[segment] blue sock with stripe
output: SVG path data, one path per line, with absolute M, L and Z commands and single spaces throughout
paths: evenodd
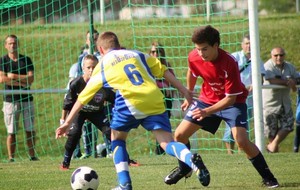
M 166 149 L 166 153 L 170 155 L 175 157 L 186 164 L 186 165 L 190 167 L 189 169 L 191 168 L 198 169 L 196 168 L 195 167 L 193 163 L 192 165 L 191 158 L 192 154 L 188 148 L 183 143 L 177 142 L 171 142 L 167 144 Z
M 119 184 L 124 185 L 127 183 L 130 183 L 131 185 L 131 179 L 129 174 L 128 159 L 128 154 L 126 148 L 126 142 L 122 140 L 115 140 L 111 142 L 111 144 L 113 152 L 113 159 L 115 166 L 118 178 Z

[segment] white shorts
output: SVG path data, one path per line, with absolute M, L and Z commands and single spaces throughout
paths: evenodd
M 3 102 L 3 108 L 2 110 L 4 114 L 4 121 L 7 129 L 7 133 L 10 134 L 16 134 L 18 129 L 20 115 L 22 112 L 23 116 L 23 122 L 25 130 L 29 132 L 34 131 L 34 106 L 33 101 L 28 101 L 30 102 L 18 102 L 14 103 L 10 102 Z

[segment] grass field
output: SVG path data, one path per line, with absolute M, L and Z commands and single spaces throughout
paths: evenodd
M 63 172 L 57 169 L 62 159 L 64 139 L 58 141 L 54 139 L 54 133 L 60 114 L 62 94 L 44 94 L 35 96 L 37 128 L 39 132 L 38 143 L 38 151 L 41 162 L 29 162 L 22 144 L 17 148 L 22 151 L 16 163 L 6 163 L 6 147 L 5 142 L 6 132 L 4 127 L 0 127 L 0 158 L 4 161 L 0 163 L 0 189 L 33 189 L 37 190 L 70 189 L 69 179 L 73 170 L 80 166 L 86 165 L 95 169 L 100 174 L 100 190 L 113 188 L 117 184 L 112 159 L 98 159 L 74 160 L 70 171 Z M 86 26 L 80 25 L 69 25 L 63 24 L 54 26 L 22 26 L 14 28 L 1 27 L 1 34 L 6 35 L 9 31 L 19 33 L 24 32 L 23 44 L 33 44 L 25 49 L 35 60 L 44 60 L 35 62 L 36 71 L 43 71 L 42 75 L 37 73 L 33 89 L 46 88 L 64 88 L 67 80 L 67 71 L 78 55 L 78 48 L 81 44 L 82 36 L 79 31 L 84 33 Z M 262 189 L 260 184 L 261 179 L 245 156 L 236 154 L 232 156 L 227 155 L 223 146 L 223 151 L 200 151 L 206 164 L 210 171 L 212 180 L 209 189 Z M 300 72 L 300 56 L 299 52 L 300 36 L 300 15 L 278 15 L 259 18 L 261 57 L 264 62 L 268 59 L 271 48 L 275 46 L 281 46 L 285 48 L 287 53 L 286 59 L 295 64 Z M 142 163 L 142 167 L 130 168 L 133 181 L 134 189 L 138 190 L 151 189 L 159 190 L 174 189 L 204 189 L 194 176 L 184 184 L 184 180 L 173 186 L 164 185 L 163 178 L 176 164 L 176 159 L 166 156 L 149 156 L 149 150 L 142 150 L 133 144 L 129 149 L 134 153 L 132 157 Z M 280 154 L 265 154 L 267 161 L 281 184 L 282 189 L 300 189 L 300 163 L 299 154 L 291 153 L 294 132 L 285 139 L 280 148 Z M 124 46 L 129 47 L 146 47 L 127 37 L 132 35 L 129 22 L 117 22 L 111 26 L 95 26 L 101 31 L 108 29 L 117 32 Z M 130 137 L 132 141 L 137 141 L 136 145 L 143 145 L 148 143 L 141 140 L 140 130 L 132 132 Z M 171 61 L 176 67 L 178 62 L 186 64 L 185 53 L 175 49 L 174 54 L 184 54 Z M 141 29 L 137 33 L 145 32 L 145 35 L 154 35 L 155 31 Z M 213 138 L 219 138 L 216 146 L 212 141 L 212 146 L 220 147 L 221 131 Z M 177 75 L 180 76 L 187 71 L 178 65 Z M 193 25 L 199 25 L 199 20 L 193 19 L 187 21 Z M 191 30 L 183 27 L 182 34 L 189 34 Z M 40 45 L 44 43 L 44 37 L 47 37 L 47 48 Z M 174 22 L 184 25 L 186 20 L 182 19 Z M 75 42 L 67 44 L 68 48 L 62 48 L 68 41 Z M 228 43 L 228 39 L 224 38 L 221 43 Z M 57 75 L 53 76 L 53 70 L 57 70 Z M 207 135 L 207 139 L 211 140 L 212 136 Z M 1 47 L 2 55 L 5 50 Z M 55 41 L 62 42 L 55 45 Z M 239 45 L 236 45 L 235 49 L 239 49 Z M 0 115 L 1 122 L 4 116 Z M 295 101 L 295 93 L 292 97 Z M 149 22 L 150 30 L 152 24 Z M 22 134 L 17 137 L 22 138 Z
M 205 189 L 239 190 L 244 189 L 250 190 L 267 189 L 261 185 L 261 178 L 252 166 L 252 164 L 246 159 L 244 154 L 229 155 L 223 154 L 203 154 L 202 156 L 211 174 L 211 183 L 207 188 L 203 187 L 196 178 L 195 174 L 186 180 L 181 180 L 175 185 L 170 186 L 163 183 L 163 179 L 168 172 L 176 166 L 177 161 L 172 157 L 164 155 L 165 156 L 146 157 L 142 156 L 137 158 L 142 165 L 139 167 L 130 167 L 131 176 L 133 181 L 133 187 L 137 190 L 162 190 Z M 115 170 L 113 164 L 112 159 L 106 158 L 99 159 L 91 158 L 84 160 L 73 160 L 70 171 L 60 171 L 58 168 L 61 159 L 52 159 L 44 157 L 40 162 L 32 162 L 26 161 L 18 163 L 12 163 L 6 164 L 0 163 L 0 186 L 2 190 L 15 190 L 19 189 L 26 190 L 64 190 L 71 189 L 70 182 L 70 177 L 75 168 L 82 166 L 88 166 L 94 168 L 100 177 L 100 183 L 99 190 L 108 190 L 117 185 Z M 280 153 L 276 154 L 265 154 L 265 157 L 271 169 L 278 179 L 282 189 L 291 190 L 295 190 L 300 188 L 300 174 L 299 170 L 300 160 L 298 154 L 288 153 Z

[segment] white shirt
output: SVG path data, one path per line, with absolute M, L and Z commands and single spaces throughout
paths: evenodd
M 232 56 L 237 60 L 239 69 L 241 71 L 244 66 L 245 68 L 241 73 L 240 71 L 240 75 L 242 83 L 247 87 L 251 85 L 252 85 L 252 67 L 251 60 L 248 60 L 243 51 L 244 50 L 232 53 Z M 262 75 L 265 75 L 265 71 L 263 62 L 260 59 L 260 71 Z M 247 60 L 249 62 L 248 64 L 250 65 L 246 66 L 247 64 Z

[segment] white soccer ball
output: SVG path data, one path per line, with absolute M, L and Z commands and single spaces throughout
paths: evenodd
M 99 185 L 99 179 L 98 175 L 95 170 L 92 169 L 92 168 L 85 166 L 83 166 L 78 168 L 72 173 L 71 178 L 71 186 L 73 190 L 97 190 L 97 189 Z

